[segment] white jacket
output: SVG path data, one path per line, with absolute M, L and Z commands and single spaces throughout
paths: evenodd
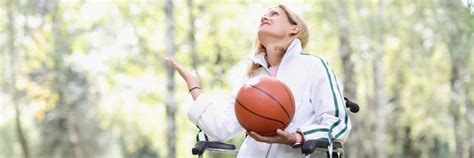
M 343 89 L 334 72 L 329 68 L 328 63 L 319 57 L 302 54 L 302 48 L 299 40 L 295 39 L 290 45 L 283 57 L 276 75 L 276 78 L 284 82 L 291 90 L 295 99 L 295 114 L 293 119 L 285 131 L 294 132 L 299 128 L 302 130 L 305 140 L 325 138 L 333 141 L 344 142 L 347 138 L 351 129 L 351 123 L 347 115 L 342 93 Z M 205 94 L 201 94 L 194 102 L 189 109 L 188 114 L 189 119 L 199 127 L 211 140 L 220 141 L 225 141 L 245 130 L 239 125 L 234 112 L 235 93 L 229 102 L 217 105 L 209 98 Z M 246 137 L 238 153 L 238 157 L 279 157 L 286 158 L 303 156 L 300 149 L 293 149 L 291 146 L 282 144 L 270 144 L 256 141 L 250 137 Z M 254 57 L 253 62 L 263 65 L 255 76 L 271 75 L 263 55 L 259 54 Z

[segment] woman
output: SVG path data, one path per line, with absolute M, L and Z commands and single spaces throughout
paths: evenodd
M 249 67 L 248 74 L 249 78 L 260 76 L 272 76 L 287 84 L 295 97 L 295 114 L 293 119 L 286 129 L 277 129 L 277 136 L 266 137 L 251 131 L 246 132 L 250 136 L 246 138 L 240 149 L 238 157 L 302 157 L 301 150 L 297 148 L 306 140 L 313 139 L 328 139 L 332 142 L 337 141 L 341 142 L 345 141 L 351 129 L 351 123 L 346 113 L 342 93 L 342 87 L 333 72 L 325 61 L 318 57 L 302 54 L 302 50 L 308 40 L 308 30 L 302 19 L 282 4 L 271 9 L 261 18 L 255 48 L 255 55 Z M 228 104 L 220 105 L 214 104 L 211 99 L 203 94 L 199 84 L 199 79 L 196 74 L 188 71 L 168 57 L 165 61 L 176 69 L 186 82 L 194 101 L 188 112 L 189 119 L 207 134 L 212 140 L 223 141 L 227 140 L 244 130 L 239 124 L 233 112 L 234 100 Z

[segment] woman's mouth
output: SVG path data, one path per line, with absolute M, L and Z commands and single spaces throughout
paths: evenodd
M 261 24 L 260 27 L 264 26 L 265 25 L 271 25 L 269 23 L 265 22 Z

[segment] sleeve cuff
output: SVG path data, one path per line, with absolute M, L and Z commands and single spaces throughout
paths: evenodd
M 205 94 L 200 94 L 196 99 L 191 105 L 188 110 L 188 116 L 189 120 L 195 124 L 197 124 L 200 117 L 201 117 L 202 113 L 204 113 L 207 108 L 211 103 L 207 97 L 206 98 Z
M 304 140 L 311 140 L 324 138 L 326 139 L 330 138 L 329 132 L 331 131 L 327 128 L 314 126 L 310 126 L 308 127 L 301 128 L 301 132 L 303 133 Z

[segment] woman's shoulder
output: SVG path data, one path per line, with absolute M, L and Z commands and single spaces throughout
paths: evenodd
M 325 68 L 323 67 L 329 64 L 328 63 L 326 60 L 319 56 L 311 54 L 305 53 L 301 53 L 300 58 L 301 62 L 306 62 L 312 65 L 313 66 L 321 68 Z
M 304 61 L 305 65 L 310 66 L 307 68 L 309 68 L 314 76 L 315 77 L 319 78 L 320 77 L 326 77 L 326 75 L 332 71 L 331 66 L 330 68 L 328 61 L 323 58 L 319 56 L 311 54 L 301 53 L 300 58 L 300 60 Z

